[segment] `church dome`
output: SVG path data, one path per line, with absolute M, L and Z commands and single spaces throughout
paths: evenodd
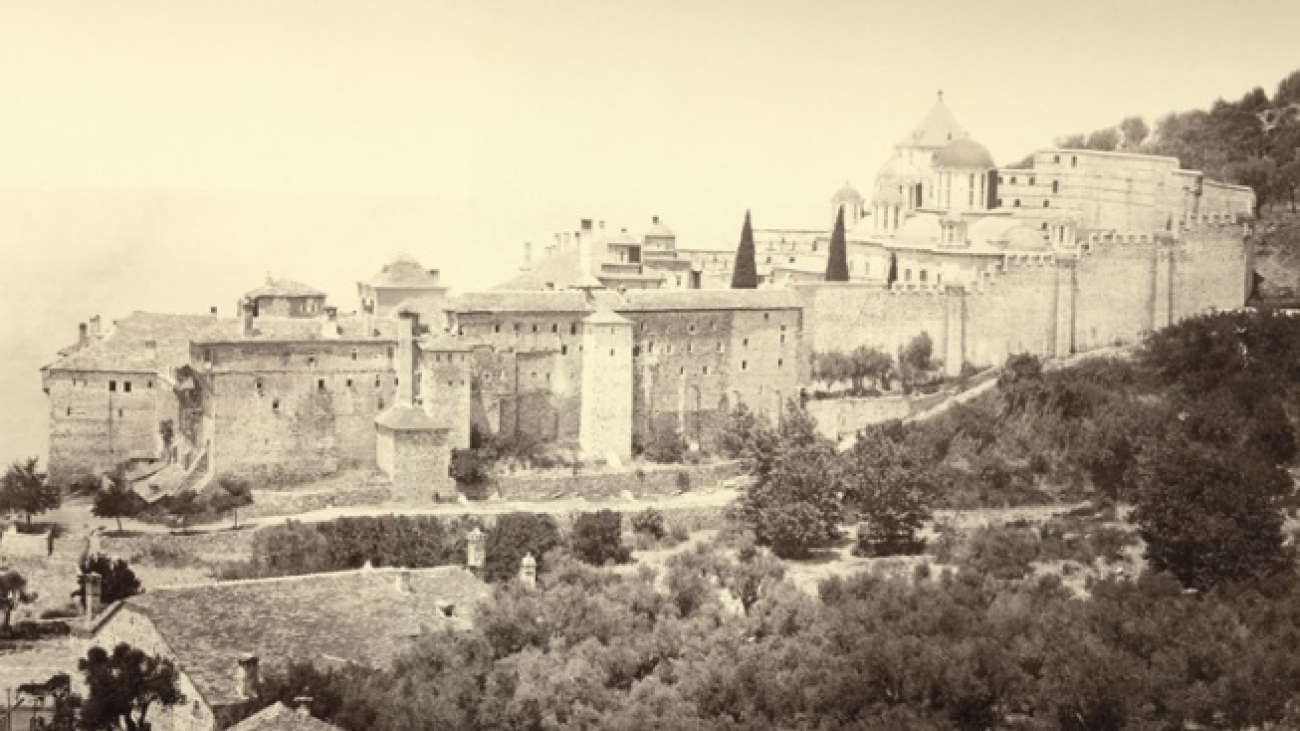
M 982 144 L 968 138 L 961 138 L 950 143 L 938 151 L 935 156 L 935 167 L 987 170 L 997 167 L 988 151 Z
M 667 238 L 676 236 L 672 230 L 662 223 L 659 216 L 654 216 L 652 220 L 652 225 L 645 235 L 648 238 L 658 237 Z
M 862 196 L 857 190 L 847 183 L 833 196 L 833 201 L 859 201 L 863 200 Z

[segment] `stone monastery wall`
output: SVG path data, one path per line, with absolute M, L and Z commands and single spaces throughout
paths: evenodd
M 944 361 L 947 372 L 956 373 L 964 362 L 977 366 L 998 365 L 1011 353 L 1028 352 L 1044 357 L 1062 357 L 1071 353 L 1136 342 L 1147 332 L 1211 309 L 1233 309 L 1245 304 L 1251 268 L 1249 249 L 1242 226 L 1219 214 L 1198 216 L 1180 238 L 1147 234 L 1099 234 L 1080 242 L 1078 256 L 1029 255 L 1007 258 L 1004 266 L 991 269 L 976 287 L 884 288 L 879 285 L 854 283 L 796 284 L 805 304 L 807 354 L 867 345 L 892 354 L 923 330 L 934 341 L 935 357 Z
M 160 449 L 159 422 L 170 417 L 166 405 L 174 402 L 165 387 L 153 374 L 99 371 L 60 371 L 46 374 L 45 383 L 50 405 L 49 460 L 52 481 L 69 482 L 88 474 L 94 474 L 134 456 L 151 457 Z

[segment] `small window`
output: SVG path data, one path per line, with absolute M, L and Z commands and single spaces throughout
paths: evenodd
M 577 333 L 578 326 L 576 322 L 572 323 L 571 324 L 570 331 L 571 335 L 576 335 Z
M 255 381 L 255 393 L 259 396 L 263 395 L 263 382 L 260 378 Z
M 716 345 L 716 350 L 719 354 L 725 352 L 724 344 L 719 340 Z
M 1043 203 L 1043 207 L 1045 208 L 1050 206 L 1050 202 L 1048 199 L 1044 199 Z
M 613 357 L 615 356 L 615 349 L 613 349 L 611 348 L 609 352 L 610 356 Z
M 766 321 L 770 320 L 770 313 L 765 312 L 764 315 L 764 320 Z
M 1077 156 L 1072 156 L 1071 159 L 1071 167 L 1077 167 Z
M 154 385 L 152 380 L 148 380 L 150 381 L 147 381 L 147 388 L 149 389 L 153 389 Z
M 1058 154 L 1059 155 L 1054 155 L 1053 163 L 1060 163 L 1060 155 Z
M 380 388 L 381 386 L 381 377 L 377 375 L 376 374 L 374 381 L 374 387 L 376 388 Z
M 309 367 L 315 367 L 316 363 L 316 357 L 313 355 L 307 357 L 307 363 Z M 391 358 L 391 353 L 390 356 Z
M 742 359 L 741 368 L 742 371 L 746 371 L 748 366 L 747 361 L 743 360 Z
M 996 202 L 996 206 L 998 207 L 1002 207 L 1003 205 L 1003 199 L 999 198 L 998 198 Z
M 539 325 L 535 323 L 532 326 L 532 332 L 536 334 L 539 330 Z
M 696 326 L 693 323 L 688 326 L 688 333 L 693 334 L 694 334 L 696 330 Z
M 778 359 L 778 364 L 777 362 L 778 367 L 783 367 L 783 359 Z
M 1016 198 L 1013 202 L 1013 206 L 1018 208 L 1021 204 L 1021 200 Z
M 685 372 L 684 366 L 680 367 L 679 368 L 679 375 L 684 375 L 684 370 Z
M 551 330 L 552 333 L 558 333 L 558 323 L 552 323 Z
M 567 345 L 562 345 L 561 348 L 561 355 L 567 355 L 568 353 L 568 349 Z
M 519 323 L 514 323 L 513 326 L 513 330 L 515 334 L 519 334 L 521 330 L 521 324 Z
M 786 340 L 786 335 L 781 333 L 780 338 L 780 342 L 781 344 L 785 344 Z
M 272 408 L 273 412 L 278 413 L 280 408 L 280 400 L 277 398 L 272 400 Z
M 123 410 L 119 408 L 117 412 L 117 415 L 119 419 L 123 418 Z
M 496 333 L 500 333 L 500 324 L 498 323 L 499 324 L 494 324 L 493 328 L 493 332 Z
M 1010 180 L 1010 184 L 1015 185 L 1017 182 L 1017 178 L 1013 175 Z
M 114 380 L 109 380 L 109 392 L 116 392 L 117 388 L 117 382 Z
M 378 398 L 378 409 L 382 411 L 385 407 L 385 401 L 382 396 Z
M 346 386 L 349 390 L 353 388 L 353 379 L 349 378 L 347 379 L 346 380 Z
M 1031 176 L 1028 182 L 1031 186 L 1035 184 L 1035 177 Z
M 709 376 L 709 367 L 707 366 L 703 366 L 702 370 L 702 374 L 707 376 L 708 374 Z
M 1053 194 L 1059 193 L 1059 181 L 1053 181 L 1052 186 L 1052 190 Z
M 325 385 L 325 379 L 318 379 L 317 384 L 317 389 L 319 392 L 323 392 L 326 390 Z
M 71 407 L 67 407 L 66 412 L 66 416 L 71 416 L 72 412 L 72 411 Z
M 132 383 L 129 381 L 124 381 L 123 386 L 123 391 L 126 393 L 130 393 L 132 390 Z
M 358 349 L 354 347 L 351 351 L 351 361 L 358 361 Z

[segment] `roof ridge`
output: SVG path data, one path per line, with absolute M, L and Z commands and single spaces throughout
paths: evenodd
M 388 566 L 352 569 L 271 577 L 261 577 L 249 579 L 240 579 L 203 583 L 177 584 L 150 588 L 148 595 L 156 594 L 162 592 L 264 584 L 325 578 L 338 578 L 359 575 L 395 574 L 402 571 L 424 573 L 457 571 L 469 572 L 466 568 L 457 564 L 449 564 L 442 566 L 413 568 Z

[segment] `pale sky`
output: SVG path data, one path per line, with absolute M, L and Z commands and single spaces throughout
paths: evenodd
M 1299 66 L 1300 3 L 1289 0 L 1242 3 L 1189 0 L 790 1 L 497 2 L 278 0 L 60 2 L 0 0 L 0 308 L 0 459 L 44 453 L 45 403 L 36 370 L 75 337 L 76 322 L 98 312 L 111 320 L 137 309 L 198 312 L 215 303 L 225 311 L 268 270 L 321 286 L 346 311 L 356 306 L 352 281 L 369 276 L 395 251 L 409 251 L 461 289 L 483 287 L 514 272 L 525 239 L 541 243 L 586 216 L 640 231 L 659 213 L 688 247 L 733 247 L 747 207 L 760 227 L 819 225 L 829 214 L 829 197 L 847 180 L 866 193 L 892 146 L 925 114 L 939 89 L 961 123 L 1005 165 L 1067 133 L 1111 125 L 1123 117 L 1194 108 L 1262 86 L 1271 94 L 1280 79 Z

